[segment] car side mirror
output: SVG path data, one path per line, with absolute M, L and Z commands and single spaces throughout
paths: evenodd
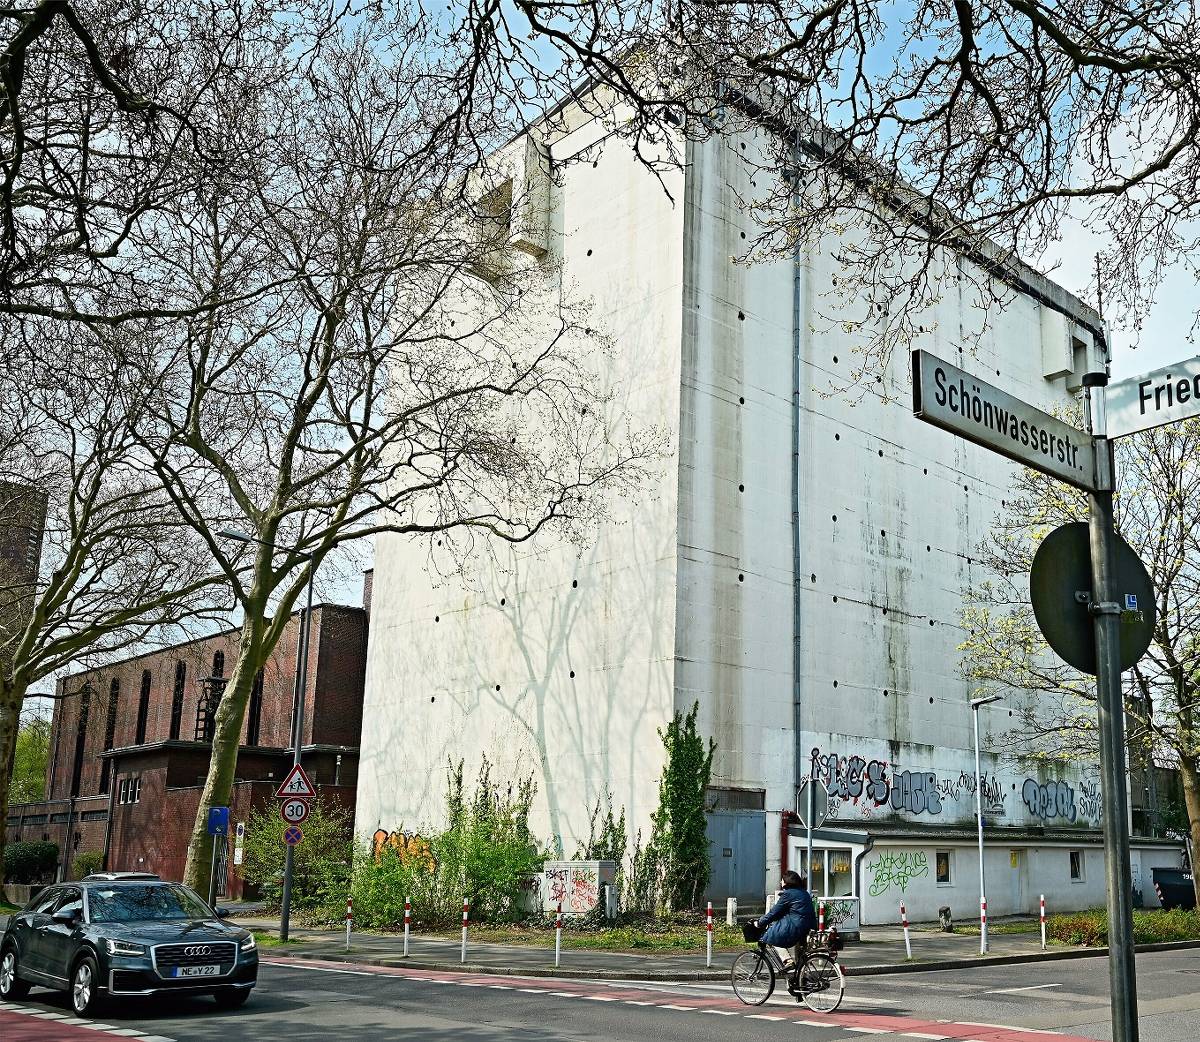
M 52 915 L 53 921 L 65 924 L 72 924 L 76 922 L 79 917 L 79 910 L 73 910 L 63 909 L 55 911 Z
M 216 910 L 216 914 L 219 919 L 228 919 L 231 915 L 231 911 L 227 908 L 218 907 Z

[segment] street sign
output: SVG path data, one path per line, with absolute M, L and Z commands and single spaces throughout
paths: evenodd
M 1096 674 L 1095 625 L 1089 607 L 1093 587 L 1088 524 L 1080 522 L 1060 526 L 1045 538 L 1035 553 L 1030 572 L 1030 591 L 1032 607 L 1040 629 L 1053 650 L 1067 663 L 1082 672 Z M 1155 602 L 1152 582 L 1134 550 L 1116 534 L 1112 588 L 1120 611 L 1119 660 L 1121 671 L 1130 669 L 1145 653 L 1152 639 L 1155 620 Z
M 913 350 L 913 411 L 917 417 L 1006 456 L 1023 465 L 1036 469 L 1081 488 L 1095 489 L 1095 452 L 1091 436 L 922 350 Z
M 311 806 L 307 800 L 296 798 L 291 798 L 283 801 L 280 806 L 281 817 L 286 821 L 292 824 L 300 824 L 308 818 Z
M 316 792 L 300 764 L 295 764 L 276 791 L 275 796 L 282 799 L 293 798 L 307 799 L 316 797 Z
M 1107 434 L 1112 439 L 1200 415 L 1200 356 L 1146 374 L 1112 384 L 1106 388 Z
M 824 783 L 817 779 L 808 779 L 801 784 L 796 793 L 795 811 L 804 827 L 819 828 L 824 822 L 829 812 L 829 793 Z
M 229 816 L 230 812 L 228 807 L 211 807 L 208 812 L 207 831 L 210 836 L 223 836 L 228 834 L 229 828 Z
M 301 828 L 297 825 L 290 825 L 283 830 L 283 842 L 289 846 L 294 846 L 299 844 L 303 838 L 303 834 Z

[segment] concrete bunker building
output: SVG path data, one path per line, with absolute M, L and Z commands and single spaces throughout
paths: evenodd
M 657 729 L 698 701 L 700 727 L 718 743 L 710 797 L 711 896 L 760 905 L 782 867 L 804 867 L 804 837 L 790 813 L 798 781 L 815 773 L 833 793 L 831 818 L 818 833 L 810 877 L 818 893 L 859 896 L 863 923 L 898 922 L 901 899 L 914 919 L 933 919 L 947 903 L 960 919 L 978 914 L 970 687 L 958 674 L 964 592 L 984 575 L 976 555 L 1015 472 L 1002 458 L 920 423 L 911 415 L 907 355 L 897 351 L 876 394 L 853 400 L 827 391 L 854 367 L 857 337 L 831 315 L 827 290 L 838 271 L 834 238 L 803 246 L 791 259 L 750 266 L 734 262 L 756 230 L 742 203 L 765 173 L 764 130 L 677 142 L 687 162 L 659 182 L 601 122 L 581 112 L 563 117 L 571 129 L 534 141 L 539 128 L 509 146 L 516 170 L 511 196 L 526 207 L 510 214 L 514 263 L 556 263 L 564 283 L 594 302 L 593 317 L 615 345 L 601 377 L 613 394 L 612 419 L 667 428 L 671 452 L 638 503 L 617 502 L 585 552 L 566 546 L 502 548 L 472 564 L 467 579 L 436 579 L 425 554 L 395 535 L 377 540 L 356 823 L 358 836 L 444 825 L 443 778 L 448 760 L 466 759 L 468 774 L 486 755 L 501 778 L 533 775 L 539 787 L 532 826 L 566 857 L 587 834 L 589 808 L 607 793 L 646 832 L 664 756 Z M 1051 768 L 984 743 L 983 777 L 990 912 L 1033 912 L 1043 892 L 1052 911 L 1103 904 L 1099 777 L 1085 765 Z M 1007 260 L 1003 276 L 1013 294 L 1003 307 L 980 308 L 966 279 L 953 279 L 915 344 L 1043 409 L 1071 404 L 1083 374 L 1102 366 L 1102 323 L 1092 309 L 1029 267 Z M 1180 864 L 1176 845 L 1135 840 L 1133 876 L 1151 905 L 1150 867 Z M 981 733 L 1002 732 L 1012 704 L 982 709 Z M 979 274 L 975 260 L 957 256 L 960 274 Z

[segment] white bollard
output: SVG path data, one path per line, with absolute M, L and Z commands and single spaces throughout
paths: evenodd
M 706 967 L 711 967 L 712 963 L 713 939 L 713 912 L 711 901 L 707 903 L 706 928 Z
M 411 921 L 411 902 L 407 897 L 405 901 L 404 922 L 403 956 L 408 958 L 409 952 L 409 948 Z
M 555 953 L 554 964 L 556 968 L 560 966 L 562 933 L 562 906 L 560 901 L 557 906 L 555 929 Z
M 906 957 L 911 960 L 912 956 L 909 923 L 904 903 L 900 903 L 900 910 L 906 950 Z
M 736 925 L 737 915 L 737 899 L 733 897 L 728 897 L 726 905 L 726 923 L 731 926 Z
M 1046 920 L 1045 899 L 1044 894 L 1040 896 L 1040 922 L 1041 944 L 1041 948 L 1044 952 L 1047 946 L 1046 931 Z
M 350 945 L 352 922 L 352 898 L 348 896 L 347 901 L 345 921 L 345 948 L 349 952 Z
M 980 955 L 988 953 L 988 936 L 987 913 L 987 905 L 986 898 L 981 898 L 980 909 L 981 936 L 980 945 Z
M 461 942 L 461 963 L 466 964 L 467 942 L 469 901 L 465 897 L 463 903 Z
M 818 936 L 822 938 L 824 937 L 825 929 L 825 906 L 823 901 L 818 903 Z

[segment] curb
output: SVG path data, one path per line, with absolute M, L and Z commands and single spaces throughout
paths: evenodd
M 707 981 L 724 981 L 728 979 L 728 970 L 646 970 L 642 972 L 600 969 L 593 970 L 546 967 L 499 967 L 491 965 L 398 957 L 359 956 L 352 953 L 311 953 L 270 951 L 270 957 L 291 960 L 340 962 L 382 967 L 550 978 L 670 982 Z M 1104 948 L 1085 948 L 950 960 L 857 966 L 842 965 L 846 976 L 868 976 L 952 970 L 976 967 L 983 967 L 1107 957 L 1109 949 Z M 1136 945 L 1135 952 L 1146 953 L 1193 949 L 1200 949 L 1200 940 Z

